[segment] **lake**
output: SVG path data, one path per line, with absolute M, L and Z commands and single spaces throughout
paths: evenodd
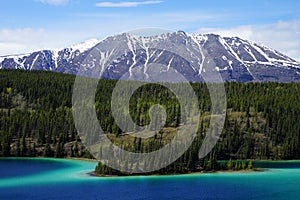
M 300 197 L 300 161 L 270 162 L 258 162 L 254 164 L 259 167 L 267 167 L 267 170 L 263 172 L 217 173 L 168 176 L 146 176 L 124 177 L 92 177 L 87 174 L 93 171 L 97 163 L 90 161 L 71 160 L 63 159 L 29 158 L 2 158 L 0 161 L 0 199 L 42 199 L 46 200 L 55 199 L 126 199 L 124 200 L 142 199 L 229 199 L 295 199 Z

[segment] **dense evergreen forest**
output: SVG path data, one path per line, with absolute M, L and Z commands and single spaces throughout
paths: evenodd
M 205 132 L 209 124 L 210 98 L 206 85 L 202 83 L 191 83 L 199 100 L 199 107 L 202 111 L 197 136 L 189 150 L 174 163 L 156 173 L 164 174 L 169 173 L 182 173 L 206 170 L 233 169 L 243 169 L 252 168 L 252 159 L 300 159 L 300 123 L 298 117 L 300 113 L 300 83 L 239 83 L 231 82 L 225 84 L 227 99 L 227 114 L 223 131 L 219 141 L 211 153 L 203 159 L 198 160 L 198 152 L 203 140 Z M 72 92 L 75 76 L 57 73 L 40 71 L 0 70 L 0 156 L 21 156 L 70 157 L 81 157 L 92 158 L 80 141 L 74 125 L 72 111 Z M 115 123 L 111 111 L 111 95 L 117 81 L 111 80 L 99 80 L 96 96 L 96 110 L 102 128 L 114 143 L 129 151 L 138 152 L 149 152 L 160 148 L 169 142 L 176 133 L 176 129 L 180 126 L 180 107 L 174 94 L 162 86 L 155 84 L 148 84 L 138 89 L 130 99 L 130 114 L 135 123 L 141 125 L 148 125 L 150 120 L 148 113 L 150 106 L 158 103 L 164 106 L 167 112 L 166 126 L 152 138 L 146 139 L 136 139 L 128 134 L 123 133 Z M 121 174 L 99 163 L 96 169 L 97 174 Z

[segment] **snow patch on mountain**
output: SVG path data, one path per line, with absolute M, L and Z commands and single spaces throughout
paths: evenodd
M 66 48 L 49 50 L 38 51 L 31 54 L 0 56 L 0 69 L 5 68 L 13 68 L 31 70 L 48 70 L 73 74 L 77 73 L 79 68 L 83 66 L 87 71 L 99 66 L 99 71 L 107 78 L 117 79 L 122 74 L 128 72 L 131 77 L 135 67 L 139 66 L 143 67 L 142 71 L 147 79 L 151 65 L 154 61 L 166 66 L 165 70 L 172 68 L 186 76 L 189 81 L 202 81 L 201 75 L 210 67 L 219 72 L 226 81 L 239 81 L 243 82 L 254 81 L 300 81 L 300 63 L 289 57 L 273 49 L 257 43 L 236 37 L 223 37 L 213 34 L 189 34 L 182 31 L 177 32 L 169 33 L 147 37 L 143 37 L 126 33 L 109 37 L 103 40 L 92 39 L 78 44 L 72 45 Z M 90 55 L 91 63 L 83 65 L 86 55 L 91 52 L 95 53 Z M 110 58 L 116 52 L 122 55 L 118 58 Z M 206 65 L 206 61 L 210 61 L 210 59 L 214 61 L 215 65 Z M 177 50 L 179 55 L 184 54 L 185 59 L 175 55 Z
M 84 42 L 79 43 L 74 45 L 72 45 L 66 48 L 72 49 L 74 51 L 78 50 L 81 53 L 86 51 L 93 47 L 99 43 L 100 43 L 100 40 L 96 39 L 92 39 L 88 40 Z

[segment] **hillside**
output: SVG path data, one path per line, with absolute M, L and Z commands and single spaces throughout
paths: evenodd
M 171 166 L 172 170 L 181 171 L 203 169 L 214 169 L 215 165 L 207 165 L 217 160 L 242 159 L 300 159 L 300 126 L 298 119 L 300 112 L 300 83 L 225 83 L 227 95 L 227 115 L 223 132 L 219 141 L 212 153 L 202 160 L 198 160 L 198 152 L 203 140 L 203 134 L 207 127 L 210 109 L 210 100 L 205 84 L 199 83 L 193 83 L 192 85 L 199 99 L 202 115 L 197 137 L 189 151 Z M 75 78 L 74 76 L 51 72 L 10 70 L 0 70 L 0 78 L 0 135 L 1 139 L 0 146 L 0 156 L 32 156 L 61 157 L 92 157 L 85 149 L 77 135 L 73 120 L 71 104 L 72 88 Z M 167 96 L 168 91 L 155 84 L 149 84 L 134 94 L 130 102 L 131 115 L 136 124 L 145 125 L 150 121 L 146 110 L 156 102 L 167 106 L 167 112 L 168 116 L 166 126 L 152 138 L 145 140 L 136 140 L 118 128 L 114 122 L 110 109 L 110 96 L 116 81 L 102 79 L 99 83 L 96 98 L 96 110 L 101 126 L 114 142 L 125 149 L 132 151 L 143 152 L 160 148 L 172 138 L 176 130 L 181 125 L 177 118 L 178 112 L 176 99 L 170 101 Z

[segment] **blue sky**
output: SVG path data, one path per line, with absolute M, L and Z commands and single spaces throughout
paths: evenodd
M 1 0 L 0 5 L 0 55 L 27 52 L 39 49 L 63 47 L 92 38 L 101 39 L 108 36 L 134 29 L 146 27 L 155 27 L 172 30 L 183 30 L 191 33 L 196 32 L 205 33 L 212 32 L 227 36 L 238 36 L 258 42 L 279 50 L 300 61 L 300 1 L 294 0 L 225 0 L 210 0 L 206 1 L 198 0 L 133 0 L 119 1 L 83 0 Z

